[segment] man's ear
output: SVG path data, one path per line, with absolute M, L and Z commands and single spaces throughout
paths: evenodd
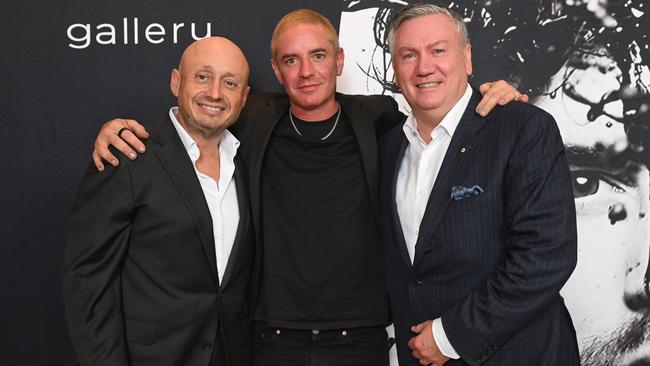
M 340 46 L 336 54 L 337 72 L 336 76 L 340 76 L 342 73 L 344 65 L 344 49 Z
M 473 71 L 472 64 L 472 60 L 471 45 L 468 43 L 465 47 L 464 52 L 463 50 L 465 57 L 465 65 L 467 76 L 472 75 Z
M 242 92 L 242 101 L 241 105 L 243 106 L 246 104 L 247 98 L 249 94 L 250 90 L 250 86 L 247 85 L 243 91 Z
M 282 75 L 276 62 L 275 59 L 272 58 L 271 60 L 271 64 L 276 78 L 281 85 L 284 85 L 282 77 Z
M 180 85 L 180 71 L 177 69 L 173 69 L 171 75 L 170 83 L 170 87 L 172 94 L 176 97 L 178 97 Z
M 397 74 L 398 74 L 396 68 L 397 67 L 395 62 L 394 61 L 394 60 L 391 56 L 391 62 L 393 69 L 392 82 L 399 88 L 397 89 L 401 89 L 399 84 L 399 80 Z

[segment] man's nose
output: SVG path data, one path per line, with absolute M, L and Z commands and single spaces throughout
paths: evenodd
M 650 310 L 650 298 L 645 290 L 646 289 L 638 289 L 640 290 L 632 293 L 626 292 L 624 295 L 624 300 L 625 304 L 630 310 L 638 312 L 645 312 Z
M 210 98 L 215 99 L 215 100 L 220 99 L 221 93 L 221 88 L 222 86 L 220 81 L 214 81 L 210 86 L 207 93 Z
M 417 61 L 416 70 L 416 74 L 419 76 L 425 76 L 436 72 L 437 68 L 434 58 L 424 51 L 420 56 Z
M 300 63 L 300 74 L 303 78 L 307 78 L 312 76 L 314 73 L 314 68 L 310 60 L 306 60 L 306 61 Z

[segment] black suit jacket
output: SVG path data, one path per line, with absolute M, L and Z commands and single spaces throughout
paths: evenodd
M 191 161 L 171 122 L 167 120 L 151 129 L 151 137 L 147 142 L 148 153 L 141 155 L 134 162 L 123 158 L 119 167 L 99 173 L 91 165 L 80 183 L 75 204 L 66 223 L 66 246 L 63 276 L 63 290 L 68 328 L 81 365 L 98 366 L 131 365 L 135 366 L 192 365 L 209 365 L 213 349 L 224 349 L 230 365 L 243 366 L 251 363 L 251 350 L 247 324 L 248 312 L 247 299 L 253 259 L 254 245 L 245 170 L 240 160 L 236 159 L 235 177 L 240 215 L 236 238 L 221 285 L 218 280 L 211 216 Z M 226 337 L 216 337 L 220 331 Z M 214 342 L 224 342 L 220 348 Z
M 396 333 L 400 366 L 418 365 L 406 343 L 413 335 L 408 327 L 424 321 L 441 317 L 446 336 L 462 358 L 448 365 L 578 365 L 579 361 L 575 332 L 559 291 L 570 275 L 576 263 L 577 248 L 574 204 L 569 171 L 560 134 L 552 117 L 547 113 L 531 105 L 519 103 L 498 107 L 485 118 L 476 116 L 474 111 L 481 97 L 475 91 L 454 134 L 431 193 L 420 228 L 413 265 L 409 258 L 396 207 L 395 190 L 398 171 L 408 143 L 400 124 L 385 135 L 380 146 L 382 225 L 385 232 L 386 276 Z M 458 200 L 451 200 L 452 186 L 472 187 L 478 184 L 485 193 Z

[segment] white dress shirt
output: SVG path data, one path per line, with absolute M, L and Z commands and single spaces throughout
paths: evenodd
M 240 143 L 228 130 L 224 131 L 223 136 L 219 144 L 220 166 L 219 183 L 196 168 L 196 162 L 200 156 L 200 151 L 195 141 L 177 120 L 178 107 L 171 107 L 169 115 L 192 162 L 208 206 L 212 221 L 217 267 L 219 280 L 221 283 L 236 236 L 240 216 L 234 177 L 235 166 L 234 159 Z
M 413 263 L 415 255 L 415 249 L 422 219 L 428 203 L 429 197 L 455 130 L 468 104 L 472 94 L 472 89 L 468 84 L 464 94 L 436 127 L 431 132 L 431 141 L 428 145 L 421 137 L 417 129 L 417 122 L 411 113 L 403 125 L 403 130 L 409 143 L 400 166 L 396 186 L 396 201 L 397 209 L 411 263 Z M 456 359 L 460 357 L 447 339 L 440 317 L 433 321 L 433 335 L 437 345 L 444 355 Z

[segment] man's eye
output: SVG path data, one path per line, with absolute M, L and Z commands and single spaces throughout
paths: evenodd
M 574 198 L 580 198 L 596 194 L 602 188 L 611 187 L 611 191 L 616 193 L 621 192 L 625 192 L 625 189 L 615 182 L 613 178 L 604 173 L 596 171 L 586 170 L 577 170 L 571 172 Z M 606 186 L 602 187 L 602 183 L 606 184 Z
M 196 77 L 197 80 L 201 81 L 205 81 L 209 80 L 209 76 L 205 74 L 197 74 Z
M 316 53 L 318 54 L 314 54 L 313 58 L 318 61 L 321 61 L 325 59 L 326 57 L 326 55 L 321 53 Z
M 233 89 L 237 87 L 239 85 L 234 81 L 230 80 L 226 80 L 225 79 L 224 84 L 227 88 Z
M 434 49 L 433 51 L 434 55 L 441 55 L 445 53 L 447 51 L 444 49 Z
M 297 59 L 295 58 L 287 58 L 284 63 L 289 66 L 294 65 L 297 63 Z
M 410 60 L 414 58 L 415 58 L 415 54 L 411 53 L 404 53 L 406 54 L 402 54 L 402 58 L 405 60 Z

